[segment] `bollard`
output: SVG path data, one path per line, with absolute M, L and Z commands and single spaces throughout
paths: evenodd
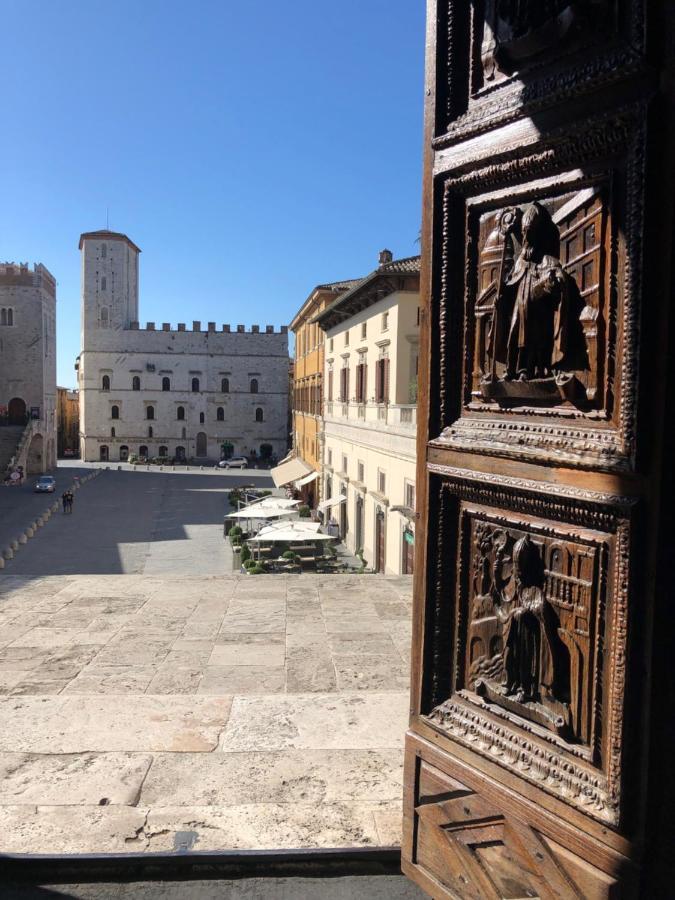
M 10 542 L 10 546 L 12 550 L 18 550 L 19 546 L 19 544 L 18 540 L 14 539 Z
M 0 570 L 4 568 L 5 567 L 5 563 L 4 558 L 3 559 L 0 555 Z
M 34 529 L 32 526 L 28 526 L 25 531 L 27 538 L 32 538 L 34 534 Z
M 59 508 L 59 504 L 57 500 L 52 506 L 52 512 L 57 512 Z
M 28 539 L 28 538 L 25 532 L 23 532 L 19 535 L 18 542 L 20 544 L 26 544 Z
M 45 522 L 43 517 L 39 516 L 36 520 L 36 523 L 38 527 L 40 527 L 44 526 Z
M 12 559 L 14 556 L 14 551 L 10 548 L 8 547 L 3 550 L 2 555 L 5 559 Z

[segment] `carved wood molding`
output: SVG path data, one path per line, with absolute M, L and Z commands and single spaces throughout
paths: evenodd
M 639 104 L 612 115 L 597 118 L 576 134 L 564 128 L 559 140 L 550 138 L 536 152 L 513 149 L 513 159 L 449 177 L 443 181 L 441 218 L 444 247 L 450 246 L 452 236 L 460 221 L 466 220 L 463 287 L 458 282 L 459 259 L 443 251 L 438 292 L 440 376 L 438 396 L 440 419 L 446 426 L 431 444 L 487 454 L 618 472 L 630 471 L 634 468 L 638 356 L 638 298 L 640 293 L 643 226 L 644 129 L 642 125 L 643 108 Z M 602 341 L 597 372 L 602 374 L 602 382 L 586 405 L 521 401 L 507 405 L 471 397 L 475 373 L 475 311 L 478 262 L 477 225 L 469 213 L 472 208 L 500 209 L 512 198 L 519 204 L 528 196 L 563 197 L 595 186 L 606 185 L 609 221 L 606 249 L 602 249 L 605 271 L 599 284 L 601 312 Z M 456 368 L 457 353 L 461 353 L 463 402 L 460 410 L 451 408 L 448 373 Z M 615 205 L 622 210 L 614 221 Z M 616 160 L 608 170 L 607 159 Z
M 525 736 L 517 734 L 513 729 L 492 720 L 479 711 L 453 698 L 439 705 L 426 717 L 427 721 L 458 742 L 479 754 L 506 766 L 519 776 L 566 802 L 576 805 L 586 813 L 606 823 L 614 825 L 618 823 L 618 794 L 610 791 L 605 777 L 583 765 L 560 755 Z
M 515 773 L 606 824 L 620 825 L 620 808 L 628 630 L 628 571 L 630 556 L 629 530 L 636 499 L 628 496 L 475 471 L 432 463 L 427 467 L 438 490 L 432 490 L 439 506 L 436 571 L 427 606 L 427 632 L 429 639 L 427 721 L 454 740 L 512 769 Z M 577 670 L 584 675 L 577 685 L 575 717 L 583 704 L 584 740 L 580 741 L 556 734 L 537 716 L 509 700 L 490 695 L 484 700 L 467 681 L 469 633 L 484 633 L 491 619 L 480 618 L 494 613 L 477 611 L 478 619 L 470 619 L 469 608 L 475 596 L 474 525 L 477 521 L 499 531 L 531 534 L 534 541 L 564 548 L 578 546 L 596 554 L 594 585 L 588 582 L 586 608 L 565 602 L 563 607 L 587 620 L 583 665 Z M 604 670 L 606 654 L 613 662 L 608 683 Z M 459 547 L 456 560 L 448 558 L 448 547 Z M 447 567 L 451 562 L 457 575 L 449 581 Z M 576 576 L 569 585 L 581 584 Z M 496 571 L 490 563 L 485 572 Z

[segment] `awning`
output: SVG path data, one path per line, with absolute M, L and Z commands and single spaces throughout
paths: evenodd
M 295 482 L 295 487 L 299 488 L 314 481 L 319 477 L 319 473 L 316 470 L 306 476 Z
M 270 473 L 277 487 L 281 487 L 304 477 L 315 470 L 302 460 L 296 457 L 270 470 Z
M 347 496 L 341 495 L 339 496 L 333 497 L 320 502 L 317 507 L 317 511 L 324 511 L 324 510 L 338 505 L 347 500 Z
M 297 509 L 282 507 L 275 507 L 267 506 L 265 507 L 246 507 L 228 514 L 224 518 L 231 519 L 243 519 L 258 520 L 269 519 L 292 516 L 298 514 Z
M 335 540 L 332 536 L 320 532 L 307 526 L 319 523 L 289 522 L 291 523 L 277 523 L 277 525 L 262 529 L 255 537 L 249 538 L 249 542 L 270 543 L 282 542 L 293 543 L 324 541 Z

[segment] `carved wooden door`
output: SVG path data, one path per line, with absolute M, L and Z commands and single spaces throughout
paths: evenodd
M 666 635 L 673 631 L 669 506 L 662 503 L 672 482 L 672 352 L 669 356 L 668 321 L 673 285 L 673 57 L 675 14 L 672 4 L 645 5 L 637 0 L 517 0 L 429 0 L 428 24 L 418 471 L 421 519 L 416 530 L 415 605 L 410 729 L 406 739 L 403 870 L 436 898 L 667 896 L 674 888 L 666 873 L 673 847 L 668 803 L 673 797 L 673 676 Z

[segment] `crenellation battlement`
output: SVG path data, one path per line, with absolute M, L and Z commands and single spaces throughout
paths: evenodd
M 178 323 L 175 328 L 169 323 L 161 323 L 161 332 L 180 333 L 198 333 L 206 335 L 213 334 L 229 334 L 234 333 L 252 335 L 272 335 L 287 334 L 288 326 L 282 325 L 277 328 L 273 325 L 265 325 L 253 324 L 248 327 L 239 323 L 234 331 L 229 323 L 222 324 L 219 331 L 216 322 L 208 322 L 206 329 L 201 328 L 201 321 L 193 321 L 192 328 L 188 329 L 185 323 Z M 134 320 L 129 323 L 128 330 L 141 331 L 158 331 L 157 323 L 150 321 L 143 326 L 138 321 Z
M 29 263 L 16 263 L 8 261 L 0 263 L 0 285 L 9 286 L 32 286 L 44 288 L 50 295 L 55 297 L 56 291 L 56 279 L 42 263 L 34 263 L 31 269 Z

